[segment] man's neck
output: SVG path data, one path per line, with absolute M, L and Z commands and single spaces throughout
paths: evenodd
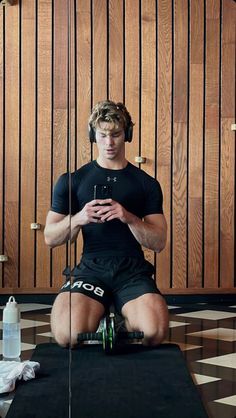
M 98 157 L 97 160 L 97 162 L 100 167 L 109 169 L 113 170 L 117 170 L 125 168 L 127 166 L 128 162 L 126 159 L 118 160 L 120 161 L 108 160 L 104 160 Z

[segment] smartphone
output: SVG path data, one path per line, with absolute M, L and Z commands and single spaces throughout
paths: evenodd
M 94 185 L 94 199 L 105 199 L 112 198 L 112 187 L 111 185 L 107 185 L 98 184 Z

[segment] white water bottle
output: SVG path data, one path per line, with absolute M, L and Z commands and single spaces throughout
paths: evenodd
M 20 311 L 18 307 L 14 297 L 12 295 L 8 301 L 3 311 L 3 358 L 16 358 L 20 356 L 21 350 L 21 341 L 20 318 Z

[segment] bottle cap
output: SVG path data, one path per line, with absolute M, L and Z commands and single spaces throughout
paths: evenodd
M 8 301 L 3 311 L 3 322 L 8 323 L 18 323 L 20 320 L 20 312 L 14 297 L 12 296 L 11 296 Z

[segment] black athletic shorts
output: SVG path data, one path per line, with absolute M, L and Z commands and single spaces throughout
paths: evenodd
M 144 294 L 149 293 L 161 294 L 157 287 L 153 278 L 154 270 L 154 266 L 142 257 L 114 257 L 90 258 L 83 256 L 79 265 L 75 267 L 71 273 L 71 279 L 67 269 L 63 272 L 67 277 L 65 283 L 60 290 L 60 293 L 69 291 L 84 294 L 102 303 L 107 311 L 112 302 L 119 314 L 124 304 Z

